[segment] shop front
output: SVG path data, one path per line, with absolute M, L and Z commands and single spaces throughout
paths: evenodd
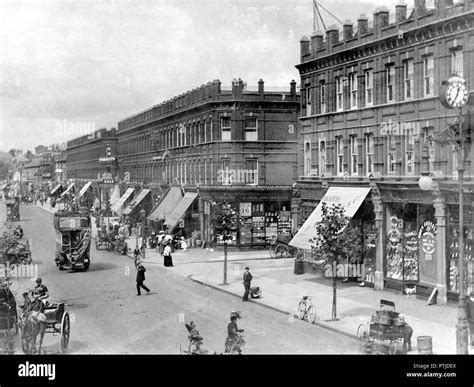
M 241 187 L 199 187 L 199 202 L 202 207 L 201 216 L 201 232 L 205 240 L 215 239 L 218 245 L 223 243 L 222 235 L 213 235 L 211 220 L 213 203 L 226 202 L 232 206 L 235 218 L 233 223 L 237 226 L 229 231 L 230 238 L 226 243 L 238 247 L 268 247 L 278 235 L 291 236 L 293 226 L 291 208 L 292 198 L 292 187 L 279 187 L 263 186 L 253 187 L 243 186 Z
M 383 258 L 384 276 L 384 286 L 400 290 L 416 285 L 418 296 L 429 297 L 436 289 L 437 303 L 446 303 L 448 299 L 456 300 L 459 293 L 459 217 L 458 194 L 452 189 L 440 189 L 428 192 L 422 191 L 413 186 L 406 185 L 396 190 L 388 185 L 380 189 L 385 209 L 385 232 L 383 236 L 384 254 Z M 468 194 L 466 198 L 463 214 L 465 287 L 467 295 L 474 289 L 474 265 L 473 254 L 474 242 L 473 235 L 472 194 Z

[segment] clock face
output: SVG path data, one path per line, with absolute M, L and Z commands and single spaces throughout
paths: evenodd
M 450 106 L 455 107 L 460 107 L 464 106 L 467 102 L 469 96 L 469 92 L 465 83 L 457 81 L 454 81 L 449 83 L 446 89 L 446 101 Z

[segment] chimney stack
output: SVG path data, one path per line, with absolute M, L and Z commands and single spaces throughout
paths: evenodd
M 261 78 L 258 82 L 258 92 L 260 96 L 263 96 L 264 94 L 264 82 Z
M 401 2 L 395 5 L 396 12 L 396 22 L 398 23 L 402 21 L 406 20 L 407 16 L 407 4 L 403 3 L 405 2 Z
M 307 36 L 303 36 L 300 41 L 300 51 L 301 61 L 303 62 L 306 56 L 308 56 L 310 53 L 310 41 Z
M 330 47 L 338 43 L 339 41 L 339 30 L 337 26 L 335 25 L 331 25 L 333 26 L 329 26 L 327 30 L 326 29 L 327 42 L 329 46 Z
M 291 96 L 295 96 L 296 94 L 296 84 L 295 80 L 292 80 L 290 83 L 290 94 Z
M 374 13 L 374 30 L 376 34 L 380 33 L 381 29 L 389 25 L 389 10 L 385 7 L 381 7 L 376 9 Z
M 353 38 L 353 25 L 352 21 L 348 20 L 346 20 L 343 26 L 343 32 L 344 40 L 346 41 L 352 38 Z
M 365 14 L 361 14 L 359 18 L 358 19 L 358 34 L 359 36 L 364 35 L 368 33 L 368 19 Z
M 311 48 L 313 56 L 314 57 L 316 57 L 316 54 L 319 49 L 323 48 L 323 33 L 320 31 L 314 31 L 311 37 Z
M 238 98 L 236 99 L 242 98 L 243 86 L 243 81 L 239 78 L 237 79 L 233 79 L 232 84 L 232 94 L 233 98 Z

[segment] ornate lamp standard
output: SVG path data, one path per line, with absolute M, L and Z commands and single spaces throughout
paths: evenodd
M 145 223 L 146 211 L 143 209 L 140 210 L 141 227 L 140 225 L 141 231 L 142 243 L 141 254 L 141 258 L 144 259 L 145 257 L 145 246 L 146 248 L 145 235 L 144 229 Z
M 462 107 L 467 104 L 469 97 L 468 89 L 464 79 L 456 76 L 442 82 L 439 95 L 440 101 L 443 106 L 451 109 L 458 108 L 458 119 L 445 130 L 439 134 L 435 140 L 439 145 L 443 146 L 450 143 L 455 145 L 458 153 L 458 161 L 457 166 L 459 186 L 459 241 L 458 270 L 458 290 L 459 294 L 458 313 L 458 322 L 456 326 L 456 342 L 457 354 L 468 354 L 468 326 L 466 308 L 464 275 L 465 273 L 464 250 L 464 231 L 463 226 L 464 220 L 463 215 L 464 167 L 464 141 L 462 135 Z M 430 190 L 433 184 L 431 177 L 426 175 L 419 178 L 419 185 L 422 190 Z

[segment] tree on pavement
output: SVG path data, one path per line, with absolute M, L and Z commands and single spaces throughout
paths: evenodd
M 360 228 L 350 226 L 351 218 L 346 216 L 344 208 L 340 205 L 333 204 L 330 206 L 323 202 L 321 207 L 322 213 L 322 220 L 315 225 L 316 236 L 310 240 L 313 255 L 323 267 L 331 269 L 333 281 L 333 291 L 332 320 L 337 320 L 337 272 L 335 269 L 338 264 L 348 261 L 357 253 L 356 250 L 360 243 Z
M 227 285 L 227 242 L 231 237 L 230 233 L 237 228 L 236 209 L 232 203 L 225 201 L 220 202 L 212 202 L 211 205 L 210 224 L 215 236 L 216 235 L 221 235 L 224 243 L 224 279 L 223 284 Z

